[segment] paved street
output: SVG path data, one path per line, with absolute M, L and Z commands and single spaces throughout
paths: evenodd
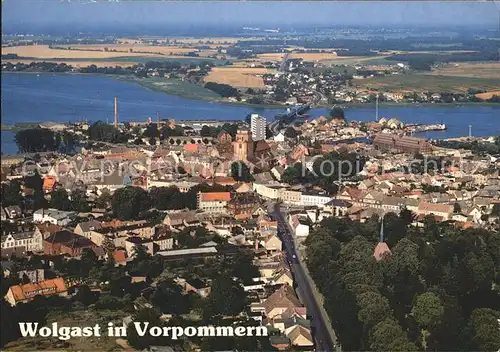
M 307 312 L 311 319 L 313 328 L 317 351 L 335 351 L 336 341 L 335 335 L 330 326 L 329 320 L 322 306 L 314 292 L 315 288 L 312 287 L 313 283 L 309 281 L 302 263 L 300 259 L 299 254 L 296 250 L 290 227 L 286 221 L 282 212 L 278 204 L 271 204 L 270 207 L 274 216 L 279 223 L 279 233 L 284 246 L 297 287 L 297 293 L 302 302 L 307 307 Z

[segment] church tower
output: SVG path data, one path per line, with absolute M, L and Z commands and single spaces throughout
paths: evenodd
M 233 143 L 233 152 L 235 159 L 243 161 L 247 161 L 253 158 L 253 148 L 254 148 L 252 136 L 250 131 L 246 128 L 240 127 L 237 132 L 235 140 Z

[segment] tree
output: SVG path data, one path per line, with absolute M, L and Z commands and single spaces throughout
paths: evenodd
M 114 193 L 111 200 L 111 206 L 116 217 L 117 217 L 123 220 L 129 220 L 136 219 L 140 212 L 147 210 L 150 206 L 150 198 L 148 193 L 141 188 L 128 186 L 117 190 Z
M 345 115 L 344 111 L 341 107 L 335 106 L 330 110 L 330 117 L 334 119 L 346 120 L 345 119 Z
M 371 330 L 370 343 L 370 348 L 374 351 L 378 352 L 391 351 L 418 351 L 418 347 L 411 343 L 399 324 L 394 320 L 389 317 L 374 326 L 375 327 Z
M 461 207 L 459 203 L 454 203 L 453 212 L 453 213 L 458 214 L 462 213 L 461 212 Z
M 20 205 L 22 199 L 20 185 L 19 181 L 15 180 L 11 180 L 10 182 L 1 184 L 1 200 L 2 206 Z
M 71 202 L 68 195 L 67 191 L 63 188 L 62 187 L 56 189 L 51 192 L 50 197 L 50 206 L 53 208 L 60 210 L 67 211 L 71 209 Z
M 434 326 L 438 324 L 444 312 L 444 308 L 440 299 L 435 293 L 431 292 L 427 292 L 417 296 L 412 312 L 415 319 L 420 326 L 424 328 L 428 328 Z
M 291 127 L 287 127 L 284 134 L 285 137 L 293 139 L 297 138 L 299 134 L 295 128 Z
M 217 277 L 213 280 L 209 299 L 203 313 L 206 318 L 207 318 L 219 315 L 227 315 L 231 316 L 239 314 L 244 308 L 246 304 L 246 296 L 240 283 L 227 276 L 221 276 L 223 275 Z
M 155 291 L 151 297 L 151 301 L 155 308 L 164 314 L 172 314 L 176 315 L 189 313 L 190 309 L 189 299 L 188 295 L 184 295 L 180 286 L 171 279 L 164 280 L 157 283 Z
M 135 328 L 130 328 L 127 335 L 127 340 L 130 345 L 136 350 L 143 350 L 147 348 L 152 345 L 164 345 L 168 343 L 169 339 L 162 337 L 153 337 L 148 333 L 141 337 Z M 158 314 L 153 309 L 149 308 L 142 308 L 134 315 L 133 320 L 135 322 L 145 323 L 149 323 L 148 329 L 155 326 L 161 328 L 164 324 L 160 319 Z
M 106 189 L 103 189 L 100 196 L 96 199 L 95 203 L 98 208 L 106 208 L 110 205 L 112 197 L 108 189 L 104 188 Z
M 119 131 L 113 126 L 109 124 L 105 123 L 101 121 L 98 121 L 88 127 L 87 134 L 91 140 L 107 142 L 114 143 L 119 141 Z
M 89 205 L 88 202 L 85 190 L 80 189 L 76 188 L 78 189 L 73 189 L 71 193 L 71 209 L 80 212 L 87 212 L 91 210 Z
M 212 135 L 212 131 L 210 127 L 206 125 L 203 125 L 201 130 L 200 132 L 200 136 L 203 137 L 210 137 Z
M 15 138 L 16 144 L 20 152 L 25 153 L 45 152 L 50 151 L 54 151 L 58 150 L 60 143 L 60 136 L 52 131 L 48 129 L 42 128 L 35 128 L 33 129 L 28 129 L 22 130 L 16 133 Z
M 162 210 L 166 210 L 181 209 L 186 207 L 183 196 L 178 188 L 174 186 L 169 187 L 153 187 L 149 192 L 152 203 L 156 209 Z
M 492 309 L 484 308 L 479 308 L 472 311 L 466 330 L 466 333 L 470 339 L 468 348 L 469 350 L 488 351 L 497 351 L 500 345 L 500 336 L 498 324 L 500 317 L 500 312 Z
M 248 167 L 244 162 L 240 161 L 236 161 L 231 164 L 231 176 L 237 181 L 247 182 L 254 181 L 254 178 L 251 173 L 249 168 Z
M 388 301 L 385 297 L 378 293 L 374 292 L 365 292 L 358 295 L 357 298 L 358 305 L 360 308 L 358 315 L 360 321 L 369 326 L 372 326 L 383 320 L 391 309 Z
M 306 166 L 301 163 L 297 163 L 292 166 L 286 168 L 282 176 L 282 181 L 286 183 L 293 184 L 306 183 L 310 181 L 311 173 L 306 167 Z

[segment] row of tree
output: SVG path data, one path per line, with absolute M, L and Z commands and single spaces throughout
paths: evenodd
M 190 188 L 188 192 L 181 192 L 176 186 L 168 187 L 154 187 L 149 192 L 139 187 L 126 187 L 116 190 L 111 197 L 111 205 L 114 215 L 119 218 L 125 220 L 137 219 L 143 214 L 148 211 L 153 207 L 158 210 L 171 210 L 188 208 L 189 209 L 197 209 L 197 196 L 198 192 L 221 191 L 229 191 L 229 187 L 217 185 L 200 184 Z
M 329 218 L 324 220 L 311 232 L 306 241 L 307 265 L 319 289 L 325 298 L 324 304 L 343 348 L 349 350 L 393 351 L 398 350 L 453 350 L 458 351 L 473 350 L 492 351 L 500 347 L 500 336 L 496 320 L 500 318 L 499 286 L 500 282 L 500 233 L 479 229 L 460 230 L 447 223 L 438 224 L 433 217 L 426 218 L 424 228 L 415 228 L 410 225 L 414 217 L 410 211 L 403 210 L 400 215 L 389 214 L 384 217 L 384 229 L 385 241 L 392 251 L 378 263 L 374 257 L 374 249 L 379 241 L 380 223 L 376 216 L 364 223 L 355 222 L 347 218 Z
M 46 128 L 31 128 L 18 131 L 15 136 L 15 141 L 18 148 L 21 153 L 31 153 L 48 152 L 59 151 L 67 153 L 74 152 L 78 142 L 73 134 L 65 131 L 63 132 L 55 132 Z

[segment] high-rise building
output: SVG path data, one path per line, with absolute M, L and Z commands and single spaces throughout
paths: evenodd
M 252 139 L 255 141 L 264 140 L 266 137 L 266 121 L 265 117 L 260 116 L 257 114 L 252 114 L 251 117 L 251 125 Z

